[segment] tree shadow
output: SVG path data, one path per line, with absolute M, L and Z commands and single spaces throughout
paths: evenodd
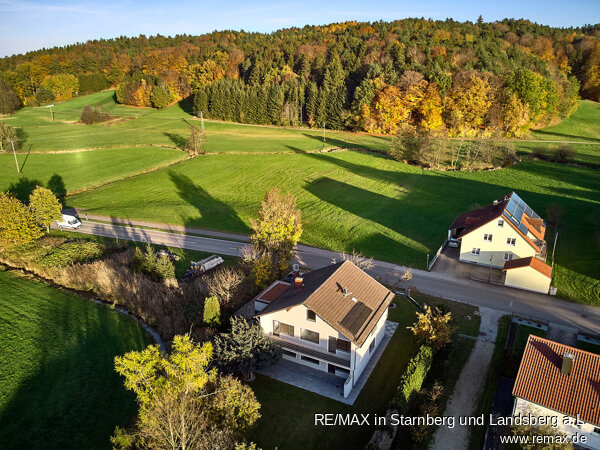
M 600 139 L 582 136 L 575 135 L 556 132 L 543 130 L 536 130 L 534 134 L 538 134 L 566 138 L 576 139 L 580 141 L 583 141 L 596 143 L 600 142 Z M 563 144 L 569 144 L 567 141 Z
M 185 148 L 186 142 L 187 141 L 185 137 L 179 134 L 164 132 L 163 131 L 163 135 L 167 136 L 172 143 L 178 148 L 182 150 Z
M 311 139 L 316 140 L 322 143 L 324 147 L 328 147 L 332 146 L 341 148 L 354 149 L 366 151 L 383 154 L 388 154 L 384 150 L 376 149 L 364 144 L 354 142 L 350 142 L 346 140 L 338 138 L 339 136 L 329 134 L 328 136 L 326 133 L 326 140 L 323 144 L 323 137 L 318 135 L 303 133 L 304 136 Z M 385 137 L 377 136 L 378 140 L 387 140 Z M 389 142 L 387 146 L 389 147 Z
M 43 186 L 42 182 L 38 180 L 21 177 L 16 183 L 12 183 L 8 188 L 7 191 L 13 194 L 20 201 L 25 204 L 29 204 L 29 197 L 33 191 L 37 186 Z
M 47 188 L 51 190 L 59 200 L 64 207 L 65 205 L 67 191 L 66 186 L 62 177 L 58 174 L 54 174 L 49 180 L 47 184 Z
M 173 171 L 169 171 L 169 177 L 177 189 L 179 197 L 195 208 L 201 217 L 195 218 L 185 218 L 185 226 L 213 229 L 229 229 L 236 232 L 247 233 L 250 231 L 248 227 L 239 217 L 233 208 L 225 203 L 216 199 L 205 190 L 197 184 L 189 177 Z
M 35 313 L 35 320 L 14 331 L 21 333 L 26 341 L 19 350 L 34 349 L 22 362 L 27 369 L 27 363 L 34 362 L 31 373 L 24 372 L 13 374 L 20 383 L 0 411 L 0 442 L 4 442 L 3 448 L 42 449 L 69 449 L 96 448 L 105 446 L 115 427 L 125 425 L 136 413 L 135 396 L 124 388 L 122 378 L 114 371 L 114 357 L 135 349 L 142 349 L 150 341 L 141 327 L 130 327 L 131 319 L 81 298 L 65 298 L 52 289 L 53 296 L 39 300 L 40 307 L 23 310 L 21 314 Z M 28 290 L 28 286 L 22 288 L 36 301 L 41 294 L 48 295 L 46 290 L 36 294 Z M 8 324 L 9 328 L 16 328 L 18 324 Z

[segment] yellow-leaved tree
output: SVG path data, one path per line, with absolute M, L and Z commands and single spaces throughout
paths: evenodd
M 125 377 L 125 387 L 136 393 L 139 411 L 135 429 L 126 431 L 118 427 L 111 440 L 115 448 L 192 449 L 230 449 L 243 439 L 244 433 L 260 416 L 259 411 L 260 405 L 251 389 L 232 376 L 222 375 L 210 367 L 213 354 L 212 343 L 196 344 L 188 336 L 174 336 L 171 354 L 163 354 L 157 345 L 152 345 L 141 351 L 134 351 L 115 358 L 115 370 Z
M 286 272 L 294 255 L 292 251 L 299 240 L 303 230 L 300 210 L 296 207 L 296 199 L 289 193 L 284 194 L 274 187 L 267 191 L 259 212 L 259 218 L 250 220 L 253 231 L 249 241 L 257 251 L 267 255 L 270 262 L 270 280 L 276 279 Z
M 452 318 L 450 312 L 444 313 L 438 308 L 433 309 L 425 305 L 423 313 L 417 313 L 418 320 L 413 325 L 408 327 L 418 339 L 424 342 L 438 350 L 442 348 L 446 345 L 451 342 L 452 335 L 455 330 L 450 324 Z

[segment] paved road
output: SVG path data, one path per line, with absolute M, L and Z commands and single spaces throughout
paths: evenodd
M 568 302 L 551 296 L 465 279 L 456 278 L 450 275 L 413 269 L 413 279 L 408 283 L 426 294 L 462 302 L 577 328 L 583 331 L 600 334 L 600 308 Z M 77 231 L 82 233 L 183 248 L 227 255 L 239 256 L 240 247 L 245 245 L 243 241 L 247 241 L 247 236 L 189 228 L 135 221 L 125 221 L 113 218 L 89 215 L 90 220 L 103 220 L 123 223 L 129 226 L 84 221 L 82 228 Z M 297 260 L 301 265 L 314 269 L 330 264 L 333 258 L 339 260 L 341 256 L 339 253 L 307 246 L 298 245 L 296 255 Z M 382 261 L 374 261 L 375 267 L 368 272 L 384 281 L 391 281 L 395 271 L 402 268 L 397 265 Z M 142 226 L 164 227 L 172 231 L 161 231 L 139 227 Z M 181 232 L 190 232 L 212 236 L 210 237 L 186 234 Z M 79 217 L 86 217 L 81 212 Z

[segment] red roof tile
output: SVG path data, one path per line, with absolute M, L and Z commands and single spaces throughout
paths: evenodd
M 579 415 L 580 419 L 600 427 L 600 355 L 595 354 L 532 335 L 530 335 L 523 356 L 512 395 L 573 417 Z M 561 374 L 562 358 L 565 353 L 569 353 L 574 356 L 573 366 L 569 375 Z
M 531 267 L 545 276 L 551 279 L 552 273 L 552 267 L 548 265 L 542 261 L 534 257 L 525 257 L 527 258 L 522 258 L 506 261 L 502 269 L 503 270 L 508 270 L 518 268 L 527 267 Z
M 271 302 L 275 300 L 289 288 L 290 285 L 291 284 L 283 281 L 277 280 L 269 286 L 256 297 L 257 300 L 263 300 L 261 301 Z

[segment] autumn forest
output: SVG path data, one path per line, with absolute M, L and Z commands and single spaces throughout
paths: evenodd
M 576 108 L 580 97 L 600 102 L 600 25 L 577 28 L 553 28 L 522 20 L 507 20 L 491 23 L 406 19 L 392 22 L 359 23 L 350 22 L 281 30 L 268 34 L 225 31 L 198 36 L 180 35 L 173 37 L 154 36 L 91 41 L 59 48 L 46 49 L 0 59 L 0 94 L 4 113 L 21 105 L 39 105 L 68 100 L 77 95 L 115 88 L 117 102 L 135 106 L 161 108 L 185 99 L 193 100 L 194 113 L 208 118 L 247 123 L 323 127 L 394 135 L 399 129 L 449 136 L 483 137 L 488 136 L 519 137 L 532 127 L 540 127 L 569 116 Z

